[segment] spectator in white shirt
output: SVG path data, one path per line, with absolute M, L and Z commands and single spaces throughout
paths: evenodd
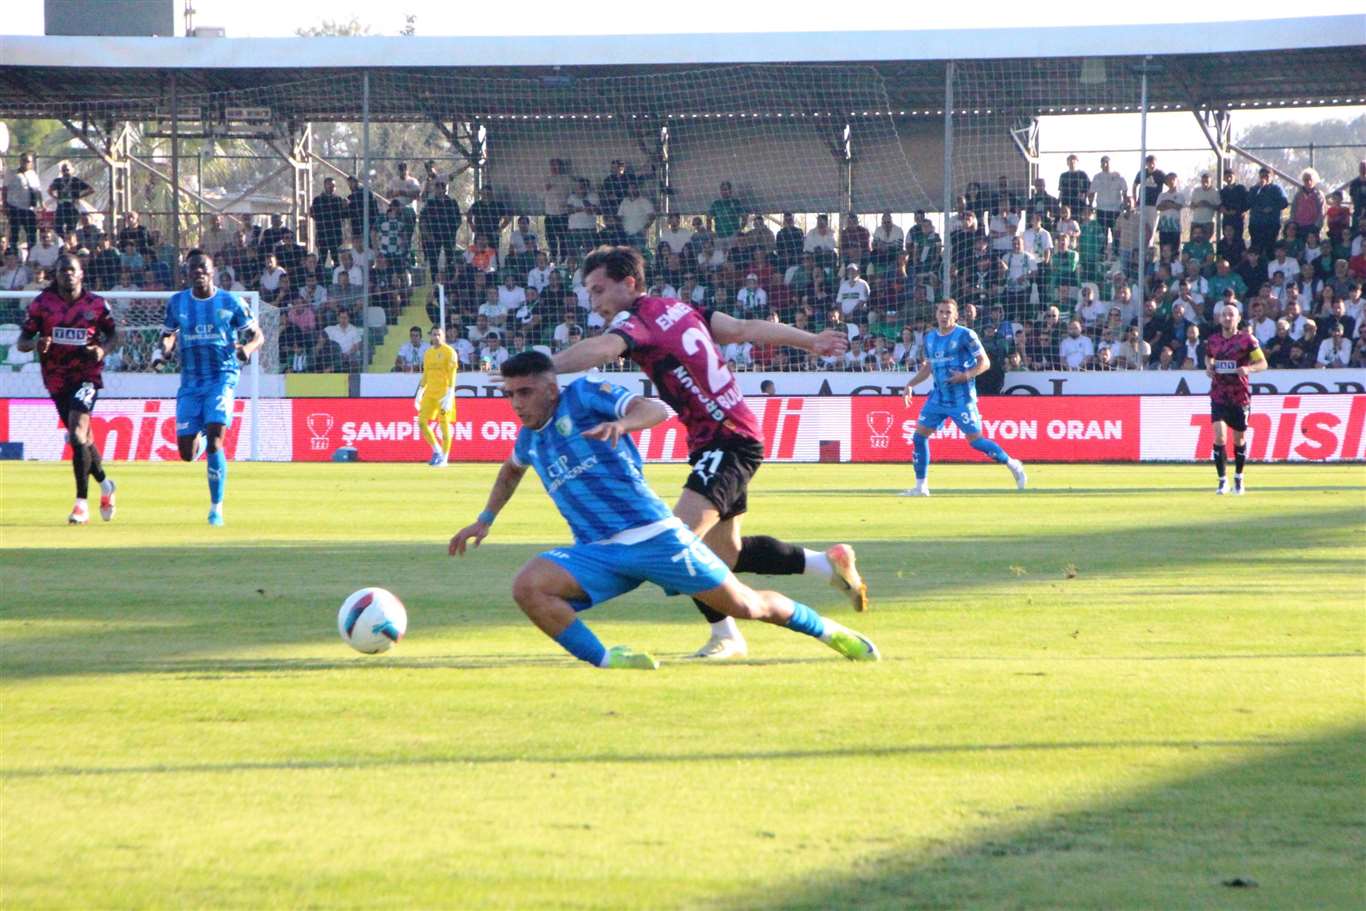
M 1082 325 L 1076 319 L 1069 321 L 1067 329 L 1068 334 L 1059 342 L 1059 358 L 1064 369 L 1073 370 L 1082 370 L 1091 365 L 1095 354 L 1094 345 L 1089 337 L 1082 333 Z
M 18 256 L 13 247 L 4 253 L 3 267 L 0 271 L 0 290 L 22 290 L 28 283 L 30 279 L 30 273 L 27 268 L 19 264 Z
M 500 301 L 500 288 L 491 285 L 486 288 L 485 295 L 485 301 L 478 307 L 477 314 L 486 317 L 492 326 L 502 329 L 506 323 L 508 311 Z
M 423 187 L 419 180 L 408 173 L 408 166 L 406 162 L 400 162 L 397 166 L 397 180 L 391 188 L 390 193 L 391 198 L 399 200 L 401 204 L 407 206 L 415 215 L 417 210 L 417 202 L 422 196 Z
M 723 357 L 728 361 L 733 362 L 738 368 L 748 370 L 752 365 L 752 343 L 746 342 L 738 342 L 725 345 L 723 349 Z
M 1091 180 L 1090 190 L 1098 221 L 1107 229 L 1108 242 L 1113 243 L 1115 239 L 1114 230 L 1123 207 L 1128 188 L 1125 180 L 1117 173 L 1110 170 L 1110 158 L 1104 155 L 1101 159 L 1101 170 Z
M 692 237 L 692 232 L 682 227 L 680 214 L 676 212 L 670 212 L 667 218 L 666 227 L 659 234 L 660 243 L 667 245 L 671 253 L 682 256 L 687 249 Z
M 1287 302 L 1284 306 L 1282 318 L 1289 324 L 1291 340 L 1299 341 L 1303 336 L 1306 325 L 1310 320 L 1302 314 L 1299 302 L 1296 300 Z
M 560 350 L 568 345 L 571 331 L 577 329 L 582 333 L 582 326 L 579 322 L 579 310 L 577 303 L 564 307 L 564 316 L 562 322 L 556 325 L 551 337 L 556 350 Z
M 1285 276 L 1284 283 L 1288 285 L 1295 282 L 1298 278 L 1300 273 L 1300 265 L 1297 259 L 1288 257 L 1288 250 L 1285 244 L 1277 244 L 1275 248 L 1275 258 L 1267 263 L 1267 271 L 1268 279 L 1279 273 Z
M 480 350 L 480 368 L 486 372 L 498 371 L 510 355 L 508 351 L 503 345 L 501 336 L 496 332 L 489 332 L 485 337 L 483 345 Z
M 498 303 L 503 309 L 505 313 L 513 313 L 526 303 L 526 293 L 524 288 L 518 284 L 514 273 L 506 273 L 503 283 L 497 290 Z
M 1265 346 L 1276 333 L 1276 322 L 1266 316 L 1264 306 L 1260 300 L 1253 300 L 1251 304 L 1251 316 L 1250 323 L 1253 334 L 1261 345 Z
M 1002 201 L 997 211 L 992 214 L 989 221 L 989 230 L 991 249 L 1000 254 L 1006 254 L 1012 251 L 1013 245 L 1013 239 L 1018 236 L 1020 224 L 1020 213 L 1012 209 L 1008 201 Z
M 272 303 L 280 286 L 282 276 L 286 274 L 284 269 L 278 265 L 275 254 L 271 253 L 266 256 L 264 265 L 259 277 L 258 286 L 263 298 Z
M 28 258 L 30 269 L 40 267 L 51 271 L 54 267 L 58 257 L 63 250 L 63 243 L 57 239 L 52 228 L 44 226 L 40 231 L 38 242 L 30 247 Z
M 760 287 L 758 275 L 750 272 L 746 277 L 745 284 L 736 294 L 737 310 L 737 316 L 744 318 L 760 318 L 767 313 L 768 296 L 766 291 Z
M 425 342 L 421 328 L 413 325 L 410 329 L 409 341 L 399 348 L 392 371 L 409 373 L 420 372 L 423 368 L 423 358 L 430 345 Z
M 1345 328 L 1341 322 L 1334 320 L 1329 327 L 1329 337 L 1322 341 L 1319 347 L 1316 362 L 1319 367 L 1326 368 L 1347 367 L 1350 361 L 1352 353 L 1352 341 L 1345 336 Z
M 627 191 L 627 195 L 621 202 L 617 210 L 623 232 L 626 234 L 627 244 L 641 250 L 645 249 L 646 233 L 654 222 L 656 217 L 655 209 L 651 200 L 641 195 L 638 181 L 632 180 Z
M 571 252 L 578 254 L 591 247 L 598 228 L 598 207 L 600 203 L 598 195 L 591 190 L 591 185 L 588 180 L 580 178 L 577 182 L 576 189 L 566 200 L 569 215 L 568 222 L 569 240 Z
M 1131 325 L 1125 328 L 1124 339 L 1111 348 L 1111 360 L 1117 369 L 1139 369 L 1151 359 L 1151 345 L 1140 337 L 1138 325 Z
M 1050 260 L 1054 246 L 1052 236 L 1047 230 L 1042 227 L 1040 214 L 1035 212 L 1028 215 L 1028 226 L 1021 234 L 1022 249 L 1033 257 L 1036 264 L 1040 263 L 1047 264 Z
M 890 212 L 884 212 L 878 227 L 873 233 L 871 241 L 872 247 L 870 262 L 880 270 L 894 266 L 905 247 L 905 239 L 903 230 L 895 224 Z
M 866 309 L 870 296 L 870 289 L 868 283 L 860 277 L 858 266 L 851 263 L 845 267 L 845 274 L 837 293 L 837 303 L 846 320 L 857 312 Z
M 1178 175 L 1174 172 L 1168 172 L 1164 177 L 1165 187 L 1157 197 L 1155 206 L 1159 244 L 1170 247 L 1174 254 L 1180 249 L 1181 233 L 1181 214 L 1186 205 L 1185 194 L 1177 188 Z
M 554 270 L 551 266 L 547 253 L 543 251 L 537 253 L 535 267 L 528 271 L 526 282 L 527 288 L 534 288 L 539 292 L 544 292 L 550 281 L 550 276 Z
M 323 335 L 319 340 L 322 357 L 319 362 L 330 370 L 340 369 L 346 372 L 352 372 L 359 369 L 363 338 L 360 329 L 351 323 L 348 311 L 340 310 L 337 314 L 337 323 L 326 327 Z
M 830 229 L 828 215 L 818 215 L 816 227 L 807 232 L 803 245 L 803 252 L 808 253 L 824 252 L 832 257 L 836 248 L 837 240 L 835 233 Z
M 1080 293 L 1081 297 L 1076 309 L 1076 314 L 1088 331 L 1093 330 L 1107 318 L 1109 311 L 1109 304 L 1097 299 L 1096 286 L 1088 282 L 1081 286 Z
M 1221 206 L 1221 198 L 1219 190 L 1213 187 L 1211 174 L 1204 172 L 1200 175 L 1200 185 L 1192 191 L 1189 201 L 1191 229 L 1197 226 L 1203 227 L 1207 239 L 1215 236 L 1213 230 L 1215 216 Z
M 340 249 L 339 256 L 340 264 L 334 268 L 332 281 L 334 285 L 339 284 L 338 276 L 344 271 L 348 274 L 351 286 L 356 287 L 362 287 L 364 283 L 364 268 L 357 263 L 352 249 L 348 246 L 344 246 Z

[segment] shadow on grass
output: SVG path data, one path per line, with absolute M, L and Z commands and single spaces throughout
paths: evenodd
M 1366 906 L 1366 783 L 1366 728 L 1358 728 L 1314 742 L 1263 743 L 1270 754 L 1147 789 L 1119 801 L 1072 810 L 1035 825 L 1002 826 L 972 835 L 971 840 L 918 850 L 892 851 L 848 869 L 707 904 L 728 911 L 825 911 L 829 909 L 1070 909 L 1269 908 L 1355 911 Z M 864 808 L 874 814 L 896 813 L 897 807 Z M 1186 748 L 1211 748 L 1219 744 L 1192 742 Z
M 98 775 L 189 774 L 235 772 L 371 769 L 477 764 L 510 764 L 563 765 L 610 763 L 641 764 L 715 762 L 772 762 L 869 758 L 892 758 L 920 755 L 952 755 L 1041 752 L 1050 753 L 1107 750 L 1277 749 L 1310 745 L 1306 742 L 1285 740 L 1121 740 L 1020 743 L 952 744 L 921 744 L 794 750 L 748 750 L 664 753 L 575 753 L 566 754 L 468 755 L 381 757 L 349 759 L 258 761 L 122 766 L 60 766 L 0 770 L 0 780 Z
M 192 662 L 198 653 L 333 642 L 336 608 L 350 591 L 379 580 L 403 598 L 422 630 L 438 635 L 523 626 L 529 638 L 537 636 L 510 598 L 510 582 L 518 568 L 547 544 L 488 544 L 471 556 L 454 560 L 430 544 L 301 542 L 284 547 L 271 543 L 235 547 L 228 556 L 217 546 L 106 548 L 81 551 L 73 568 L 70 550 L 37 548 L 0 554 L 5 598 L 0 613 L 6 634 L 0 641 L 0 679 L 76 674 L 156 671 L 170 660 Z M 1051 574 L 1072 554 L 1084 554 L 1082 571 L 1091 582 L 1110 573 L 1132 573 L 1135 568 L 1172 566 L 1189 575 L 1229 562 L 1224 547 L 1190 547 L 1220 524 L 1206 521 L 1092 530 L 1051 523 L 1024 534 L 928 539 L 860 541 L 861 562 L 872 583 L 873 613 L 855 622 L 876 637 L 877 601 L 915 598 L 925 604 L 944 591 L 1016 588 L 1050 600 L 1065 582 L 1039 574 L 1020 578 L 1006 570 L 1015 561 Z M 1359 507 L 1341 507 L 1264 516 L 1255 533 L 1238 540 L 1238 558 L 1243 565 L 1270 551 L 1316 552 L 1334 534 L 1349 536 L 1366 515 Z M 701 625 L 687 599 L 668 599 L 648 584 L 604 607 L 611 622 Z M 829 604 L 830 593 L 811 579 L 745 576 L 749 584 L 802 594 L 819 590 L 818 610 Z M 71 567 L 73 571 L 34 572 L 33 567 Z M 1296 571 L 1322 573 L 1298 558 Z M 24 632 L 29 621 L 54 627 Z M 1033 611 L 1032 600 L 1006 602 Z

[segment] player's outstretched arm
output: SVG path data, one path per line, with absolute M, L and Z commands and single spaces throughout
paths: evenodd
M 667 419 L 669 413 L 667 408 L 660 402 L 642 397 L 636 397 L 630 401 L 622 418 L 616 421 L 604 422 L 582 433 L 582 437 L 601 440 L 614 447 L 623 435 L 655 426 Z
M 782 323 L 776 323 L 769 320 L 739 319 L 718 311 L 713 313 L 709 324 L 714 338 L 718 343 L 725 344 L 747 342 L 755 344 L 778 345 L 797 348 L 822 356 L 835 356 L 843 354 L 848 348 L 848 338 L 846 334 L 835 330 L 827 330 L 817 335 Z
M 238 358 L 244 363 L 249 362 L 252 354 L 264 344 L 264 334 L 256 325 L 252 324 L 243 331 L 248 333 L 246 342 L 238 346 Z
M 552 356 L 552 365 L 557 373 L 575 373 L 601 366 L 622 356 L 626 350 L 626 342 L 618 335 L 609 332 L 601 335 L 582 340 Z
M 510 458 L 502 466 L 490 492 L 485 508 L 474 522 L 459 531 L 451 540 L 448 547 L 449 556 L 464 555 L 470 542 L 477 548 L 484 538 L 490 533 L 492 524 L 498 513 L 512 497 L 527 469 L 514 463 Z

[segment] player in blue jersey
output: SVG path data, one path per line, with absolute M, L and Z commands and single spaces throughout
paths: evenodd
M 241 363 L 246 363 L 264 340 L 245 304 L 236 295 L 215 287 L 212 256 L 195 249 L 186 257 L 191 287 L 168 299 L 161 343 L 162 357 L 169 357 L 175 345 L 180 348 L 181 382 L 176 401 L 176 423 L 179 454 L 183 461 L 196 460 L 201 434 L 207 458 L 207 473 L 211 504 L 207 522 L 215 527 L 223 524 L 222 506 L 227 476 L 227 459 L 222 447 L 222 436 L 232 423 L 234 395 Z
M 935 383 L 919 413 L 914 439 L 914 468 L 917 485 L 903 494 L 910 496 L 929 496 L 927 473 L 930 459 L 928 438 L 947 420 L 952 420 L 966 436 L 972 447 L 1009 468 L 1020 490 L 1025 490 L 1027 479 L 1022 462 L 1012 458 L 996 443 L 981 436 L 981 420 L 977 405 L 975 378 L 990 368 L 990 361 L 976 333 L 969 328 L 957 325 L 958 308 L 955 300 L 950 298 L 940 302 L 936 308 L 937 330 L 925 332 L 924 340 L 925 362 L 907 384 L 904 397 L 907 408 L 912 404 L 913 387 L 932 375 Z
M 530 350 L 508 359 L 501 367 L 504 391 L 523 426 L 477 520 L 454 535 L 448 547 L 450 555 L 464 555 L 470 542 L 477 546 L 489 534 L 497 513 L 509 501 L 529 467 L 534 469 L 574 535 L 575 544 L 546 551 L 524 565 L 513 581 L 513 597 L 534 624 L 574 656 L 596 667 L 655 669 L 659 663 L 649 655 L 620 645 L 608 650 L 576 613 L 653 581 L 669 594 L 686 594 L 727 615 L 781 625 L 816 638 L 851 660 L 879 660 L 877 648 L 865 637 L 776 592 L 751 590 L 696 536 L 644 482 L 640 455 L 628 434 L 660 423 L 670 414 L 664 406 L 611 383 L 580 378 L 560 392 L 550 358 Z

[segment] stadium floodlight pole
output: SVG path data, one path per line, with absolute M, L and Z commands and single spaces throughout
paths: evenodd
M 946 63 L 945 73 L 943 195 L 944 203 L 941 241 L 942 259 L 942 291 L 940 299 L 949 298 L 953 256 L 950 246 L 950 220 L 952 208 L 953 174 L 952 164 L 953 148 L 953 121 L 955 62 L 951 60 Z
M 1148 240 L 1145 231 L 1147 227 L 1145 223 L 1146 207 L 1142 198 L 1145 188 L 1145 182 L 1140 179 L 1139 184 L 1137 204 L 1138 214 L 1138 235 L 1139 247 L 1138 252 L 1137 281 L 1141 299 L 1138 314 L 1139 343 L 1142 343 L 1144 336 L 1144 320 L 1143 305 L 1146 300 L 1146 290 L 1145 275 L 1148 255 Z M 1148 89 L 1148 74 L 1152 56 L 1145 56 L 1144 61 L 1140 68 L 1141 78 L 1140 121 L 1140 176 L 1145 172 L 1147 155 Z M 1140 372 L 1146 368 L 1146 359 L 1138 357 Z
M 369 362 L 369 348 L 368 329 L 365 329 L 365 310 L 370 306 L 370 276 L 371 272 L 370 225 L 371 194 L 370 163 L 370 79 L 369 70 L 362 72 L 362 171 L 360 177 L 360 185 L 362 194 L 362 227 L 363 231 L 362 246 L 365 262 L 363 270 L 362 295 L 363 306 L 361 315 L 362 337 L 362 373 Z

